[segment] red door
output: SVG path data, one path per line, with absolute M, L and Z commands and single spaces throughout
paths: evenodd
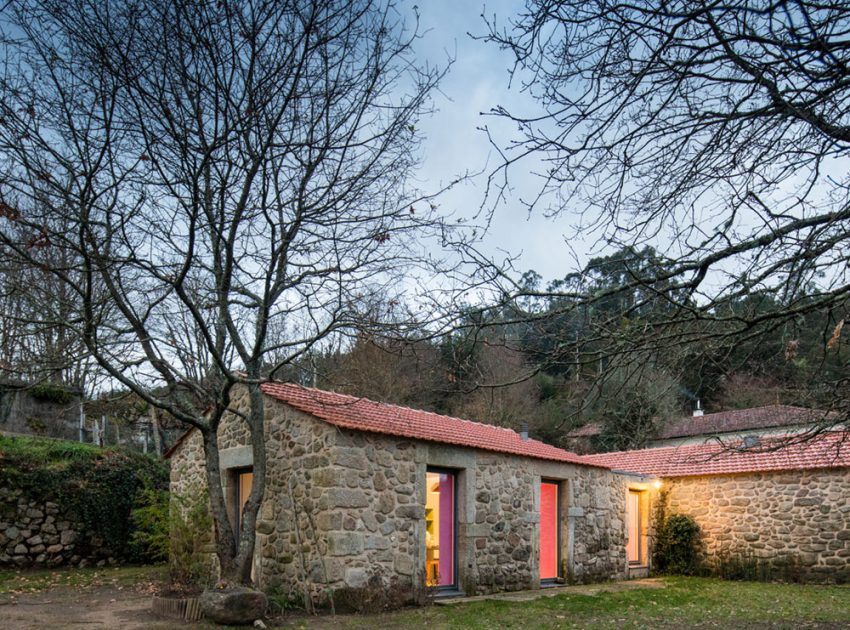
M 540 498 L 540 580 L 546 580 L 556 579 L 558 575 L 558 484 L 545 481 L 541 483 Z

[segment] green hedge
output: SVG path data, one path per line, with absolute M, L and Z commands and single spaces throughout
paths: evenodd
M 19 489 L 26 501 L 57 503 L 62 513 L 73 517 L 79 530 L 91 541 L 97 541 L 117 559 L 137 562 L 149 559 L 147 549 L 134 542 L 132 513 L 142 499 L 146 490 L 166 490 L 168 485 L 168 470 L 164 463 L 149 456 L 116 449 L 104 449 L 85 444 L 48 439 L 0 436 L 0 487 Z M 16 508 L 7 504 L 6 510 Z

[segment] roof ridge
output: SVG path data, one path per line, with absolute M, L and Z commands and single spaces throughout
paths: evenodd
M 403 437 L 488 451 L 609 469 L 608 465 L 596 462 L 572 452 L 535 439 L 523 439 L 519 433 L 505 427 L 369 399 L 291 383 L 268 381 L 261 386 L 265 394 L 330 424 L 349 429 Z
M 778 403 L 756 406 L 750 407 L 708 412 L 700 416 L 696 416 L 686 415 L 680 416 L 680 420 L 700 420 L 713 415 L 725 414 L 780 408 L 814 412 L 827 413 L 827 410 L 816 408 L 804 407 L 797 405 L 782 404 Z
M 363 401 L 384 407 L 400 409 L 411 412 L 428 414 L 439 417 L 480 426 L 486 427 L 490 429 L 498 429 L 512 434 L 519 435 L 515 430 L 502 426 L 440 413 L 431 410 L 419 409 L 395 403 L 379 401 L 363 396 L 357 396 L 329 390 L 306 386 L 297 383 L 276 381 L 269 381 L 265 384 L 274 385 L 288 385 L 297 387 L 304 390 L 314 391 L 323 394 L 331 394 L 338 396 L 354 399 L 354 401 Z

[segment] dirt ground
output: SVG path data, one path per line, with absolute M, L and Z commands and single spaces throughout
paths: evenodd
M 3 630 L 117 628 L 124 630 L 164 630 L 168 628 L 183 627 L 198 630 L 216 627 L 202 623 L 182 623 L 157 617 L 151 613 L 151 590 L 154 584 L 145 580 L 136 584 L 102 583 L 70 586 L 54 584 L 44 590 L 28 593 L 24 592 L 0 594 L 0 626 Z M 357 616 L 319 617 L 308 618 L 297 614 L 271 620 L 269 626 L 306 627 L 321 629 L 334 629 L 359 626 L 366 619 Z M 657 588 L 661 585 L 649 580 L 615 585 L 613 589 L 622 590 L 637 588 Z M 510 601 L 524 601 L 540 597 L 541 591 L 533 592 L 534 597 L 522 597 L 522 593 L 506 594 L 492 598 Z M 607 589 L 596 587 L 573 587 L 564 590 L 592 593 Z M 380 619 L 377 627 L 393 627 L 393 618 L 389 617 Z M 546 595 L 554 595 L 562 589 L 553 589 Z M 368 625 L 376 629 L 374 618 Z M 468 598 L 473 601 L 486 598 Z
M 13 596 L 0 594 L 0 625 L 4 630 L 106 628 L 133 630 L 138 629 L 164 629 L 181 625 L 174 622 L 162 622 L 153 617 L 150 611 L 151 597 L 149 593 L 135 592 L 131 589 L 106 586 L 82 590 L 74 587 L 58 586 L 43 592 Z

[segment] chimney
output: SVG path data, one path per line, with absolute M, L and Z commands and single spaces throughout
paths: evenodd
M 743 444 L 744 448 L 756 448 L 760 446 L 760 437 L 757 435 L 746 435 L 743 439 Z
M 527 423 L 523 423 L 521 426 L 520 431 L 520 436 L 523 441 L 527 441 L 529 438 L 529 428 Z
M 693 417 L 702 417 L 704 414 L 702 407 L 701 409 L 701 404 L 699 399 L 697 399 L 696 406 L 696 407 L 693 411 Z

